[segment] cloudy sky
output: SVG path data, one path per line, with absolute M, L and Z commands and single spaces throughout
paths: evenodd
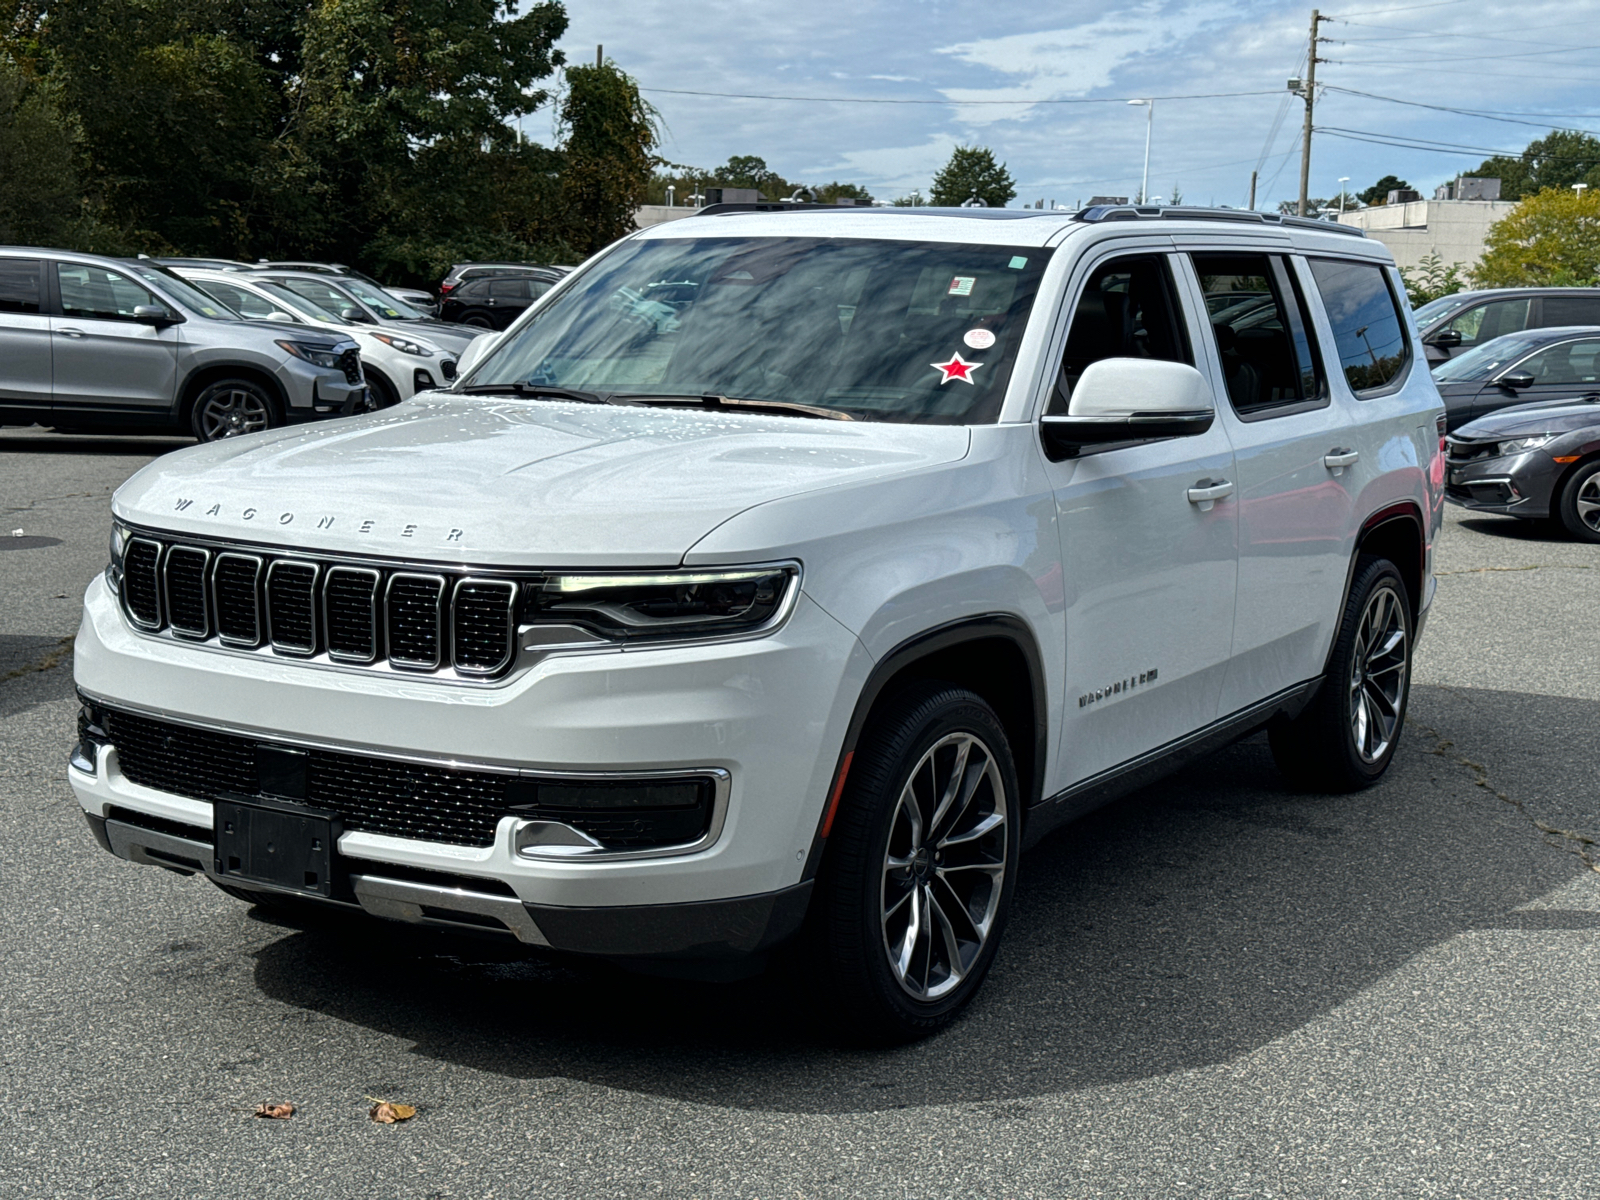
M 1149 191 L 1166 198 L 1176 186 L 1188 202 L 1244 205 L 1252 169 L 1260 168 L 1259 208 L 1296 194 L 1302 104 L 1285 92 L 1285 80 L 1303 73 L 1310 7 L 1259 0 L 1136 0 L 1126 3 L 912 0 L 568 0 L 571 25 L 563 46 L 572 62 L 592 61 L 596 45 L 643 86 L 666 123 L 665 158 L 707 169 L 738 153 L 758 155 L 791 180 L 861 182 L 881 200 L 924 188 L 956 144 L 985 144 L 1009 165 L 1022 201 L 1073 204 L 1094 194 L 1134 194 L 1140 185 L 1147 110 L 1125 103 L 1131 97 L 1197 97 L 1156 100 Z M 1356 192 L 1390 172 L 1425 190 L 1482 160 L 1490 150 L 1519 149 L 1554 125 L 1600 131 L 1600 0 L 1354 0 L 1326 25 L 1317 81 L 1335 87 L 1319 97 L 1316 123 L 1345 133 L 1318 133 L 1313 142 L 1311 193 L 1334 196 L 1344 175 Z M 685 92 L 733 93 L 805 99 L 733 99 Z M 534 137 L 548 129 L 547 113 L 527 121 Z M 1492 112 L 1499 120 L 1414 105 Z

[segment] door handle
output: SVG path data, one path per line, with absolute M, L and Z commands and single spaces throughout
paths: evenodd
M 1360 459 L 1359 451 L 1343 448 L 1336 448 L 1323 457 L 1324 466 L 1335 475 L 1341 474 L 1346 467 L 1352 466 Z
M 54 331 L 63 336 L 78 339 L 87 336 L 83 331 L 73 328 L 61 328 Z
M 1211 510 L 1215 502 L 1232 494 L 1234 487 L 1232 481 L 1205 479 L 1187 490 L 1187 498 L 1190 503 L 1197 505 L 1202 512 Z

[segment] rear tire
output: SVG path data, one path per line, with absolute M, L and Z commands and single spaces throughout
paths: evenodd
M 975 693 L 949 684 L 922 683 L 893 697 L 869 722 L 856 751 L 819 876 L 811 934 L 833 1000 L 827 1009 L 850 1040 L 892 1045 L 932 1034 L 952 1022 L 977 993 L 997 951 L 1013 890 L 1020 844 L 1021 801 L 1016 772 L 1003 727 L 991 707 Z
M 190 416 L 191 431 L 198 440 L 205 442 L 261 431 L 283 425 L 283 418 L 276 399 L 261 384 L 243 378 L 226 378 L 207 385 L 194 400 Z
M 472 313 L 460 319 L 460 323 L 469 326 L 486 329 L 494 329 L 493 323 L 487 316 L 477 313 Z
M 1579 466 L 1568 479 L 1562 490 L 1559 502 L 1559 520 L 1569 533 L 1580 540 L 1592 543 L 1600 543 L 1600 458 Z
M 1395 565 L 1386 559 L 1364 554 L 1359 560 L 1321 688 L 1308 707 L 1292 720 L 1280 719 L 1268 728 L 1270 745 L 1277 766 L 1290 783 L 1309 791 L 1337 793 L 1359 790 L 1378 782 L 1390 764 L 1402 732 L 1409 693 L 1413 626 L 1406 586 Z
M 366 373 L 366 379 L 369 391 L 369 400 L 366 407 L 357 409 L 357 413 L 375 411 L 392 407 L 400 401 L 395 389 L 384 376 L 368 369 Z

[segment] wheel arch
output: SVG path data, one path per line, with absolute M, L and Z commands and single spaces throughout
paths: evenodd
M 1347 603 L 1359 559 L 1364 554 L 1379 555 L 1394 563 L 1407 588 L 1413 624 L 1420 615 L 1426 578 L 1427 545 L 1422 510 L 1415 502 L 1405 501 L 1380 509 L 1365 520 L 1357 537 L 1348 567 L 1344 595 Z
M 1548 504 L 1549 516 L 1559 521 L 1563 520 L 1560 510 L 1565 489 L 1574 474 L 1600 459 L 1600 441 L 1591 441 L 1578 448 L 1578 460 L 1565 466 L 1552 482 Z
M 1024 620 L 1010 613 L 993 613 L 962 619 L 922 632 L 900 643 L 876 664 L 858 695 L 805 867 L 804 880 L 815 876 L 857 743 L 877 706 L 911 683 L 936 680 L 966 687 L 980 695 L 995 709 L 1012 747 L 1023 800 L 1022 821 L 1042 796 L 1048 748 L 1049 707 L 1042 658 L 1033 632 Z
M 225 378 L 241 378 L 263 386 L 277 407 L 280 420 L 287 417 L 288 399 L 280 383 L 271 373 L 250 365 L 230 363 L 208 365 L 193 372 L 185 381 L 174 416 L 178 424 L 185 429 L 190 427 L 194 404 L 201 392 L 209 385 Z

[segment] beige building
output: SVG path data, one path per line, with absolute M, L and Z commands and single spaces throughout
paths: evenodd
M 1437 253 L 1444 266 L 1459 262 L 1467 269 L 1477 264 L 1484 251 L 1484 244 L 1490 227 L 1516 207 L 1516 202 L 1493 200 L 1435 200 L 1412 201 L 1373 207 L 1345 213 L 1339 219 L 1340 223 L 1363 229 L 1368 236 L 1386 244 L 1400 267 L 1416 267 L 1426 255 Z
M 691 216 L 699 210 L 695 206 L 642 205 L 635 212 L 635 227 L 641 229 Z

